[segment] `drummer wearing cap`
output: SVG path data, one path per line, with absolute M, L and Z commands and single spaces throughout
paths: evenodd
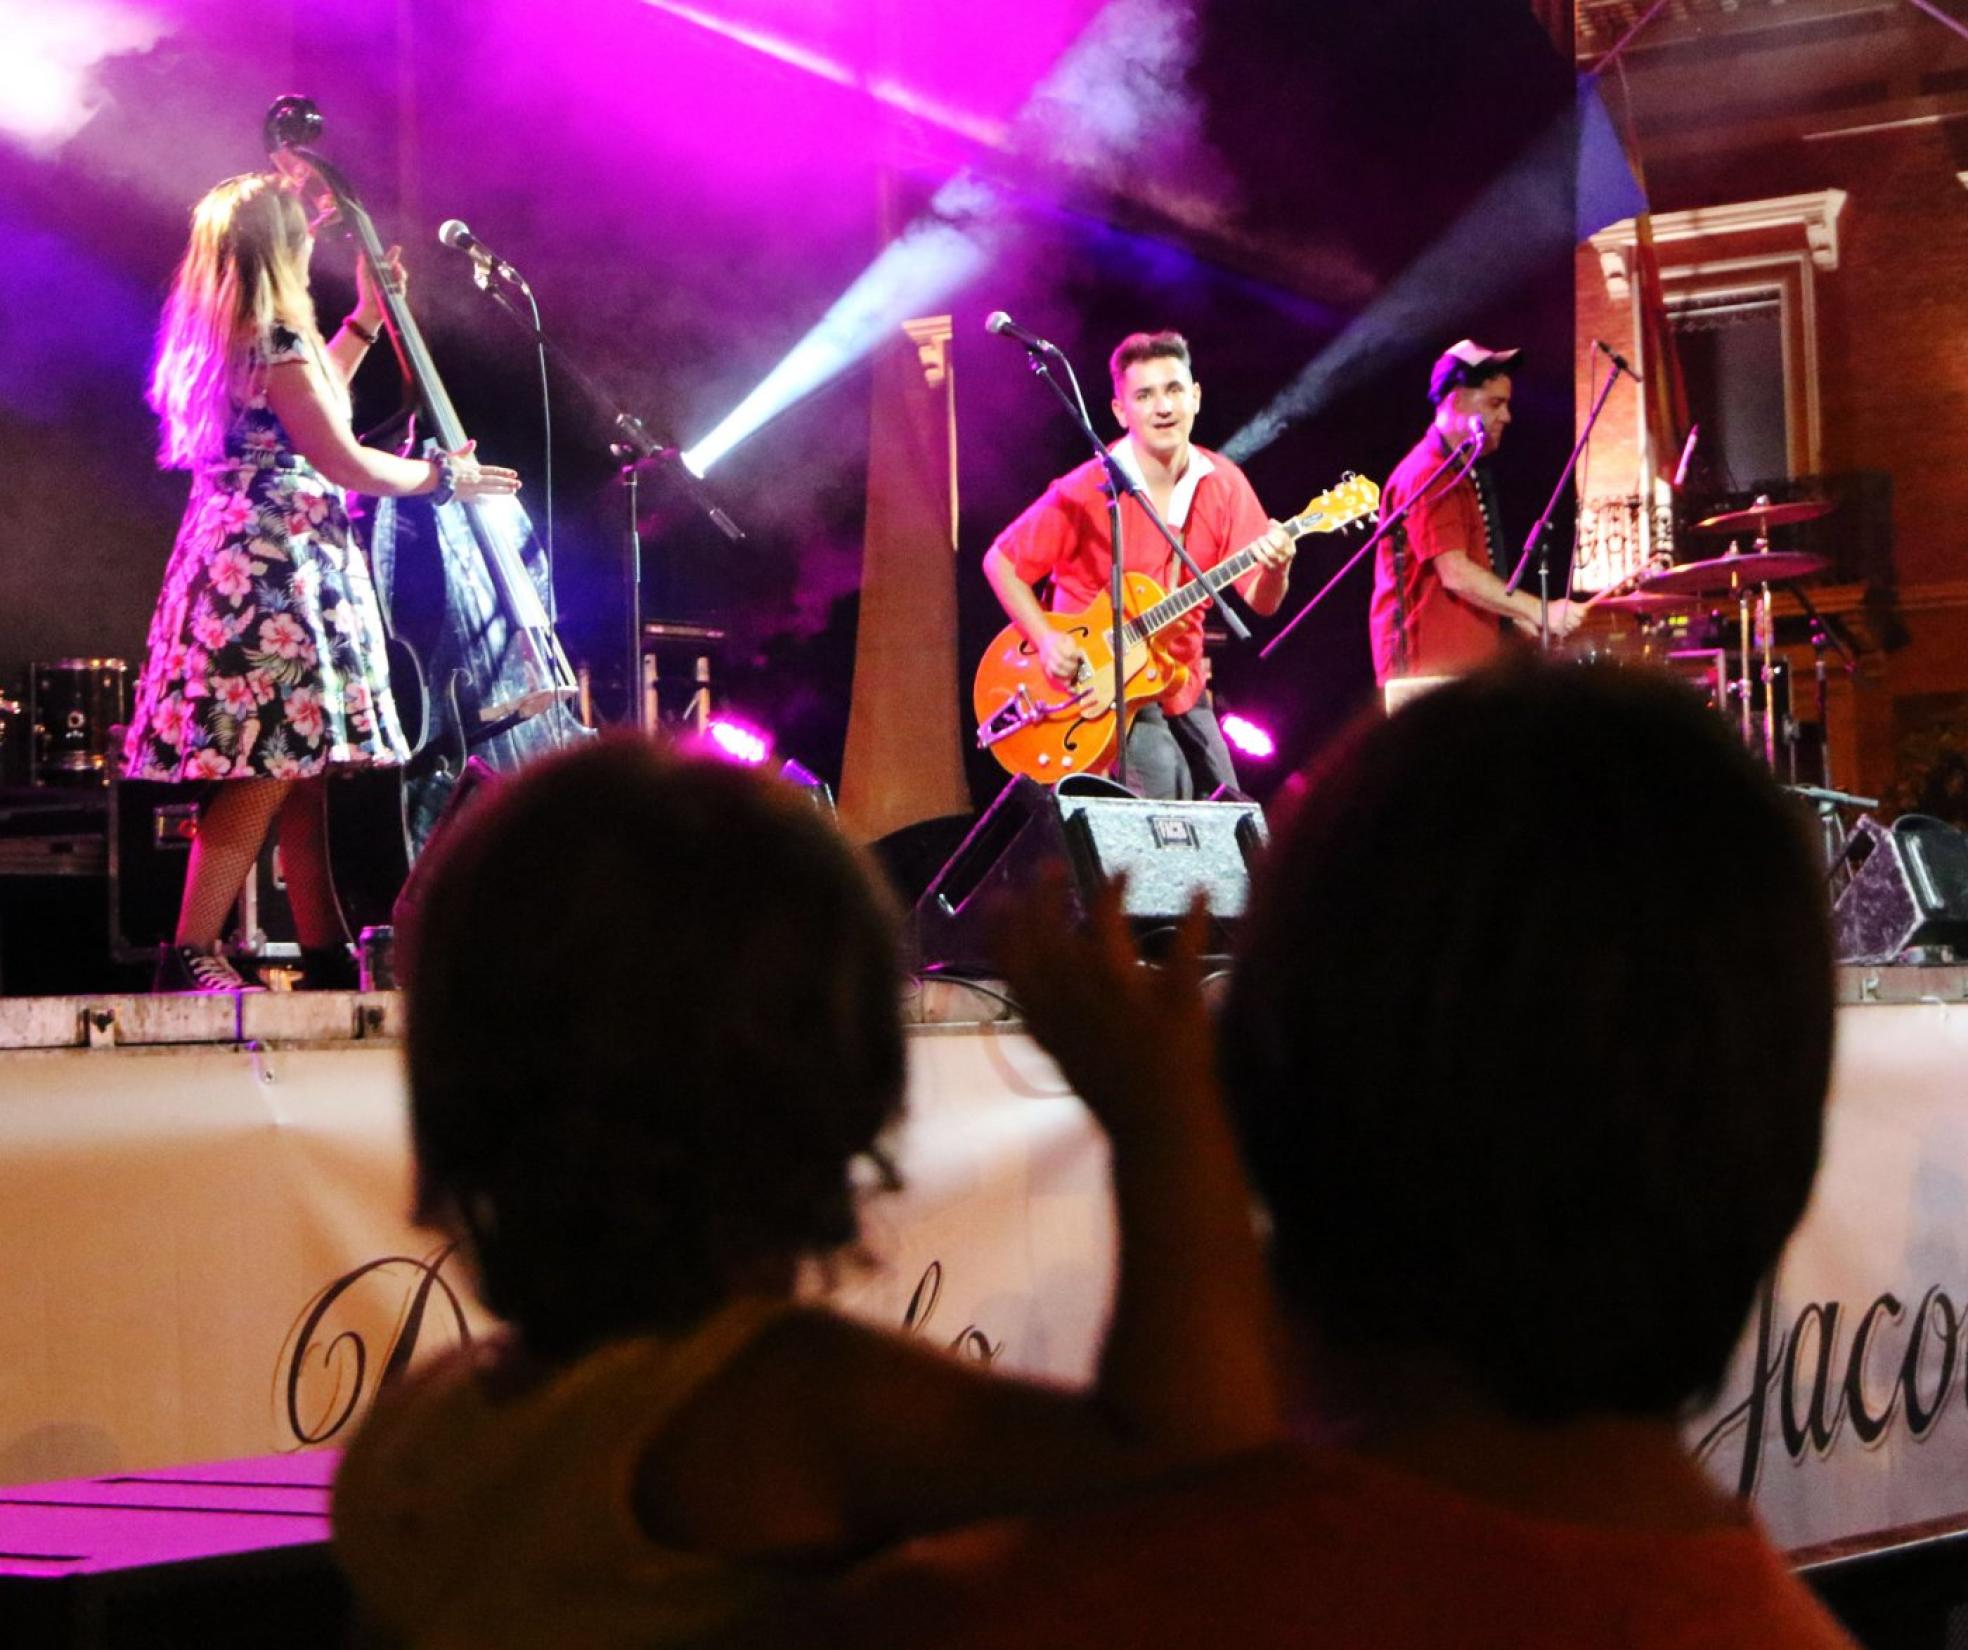
M 1537 596 L 1505 588 L 1514 560 L 1500 529 L 1487 462 L 1511 420 L 1512 369 L 1519 349 L 1491 350 L 1465 338 L 1436 360 L 1429 385 L 1435 415 L 1426 434 L 1391 475 L 1382 492 L 1383 516 L 1413 501 L 1408 516 L 1389 533 L 1377 551 L 1370 621 L 1377 682 L 1406 677 L 1461 674 L 1499 653 L 1511 627 L 1534 638 L 1540 625 Z M 1562 638 L 1576 628 L 1582 617 L 1569 601 L 1557 600 L 1548 608 L 1551 635 Z M 1475 463 L 1468 464 L 1472 449 L 1458 446 L 1481 435 Z

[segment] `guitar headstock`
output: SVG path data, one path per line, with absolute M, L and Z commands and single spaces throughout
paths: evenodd
M 1369 478 L 1349 473 L 1340 483 L 1313 498 L 1302 512 L 1286 525 L 1294 538 L 1313 533 L 1337 531 L 1375 514 L 1380 501 L 1380 488 Z

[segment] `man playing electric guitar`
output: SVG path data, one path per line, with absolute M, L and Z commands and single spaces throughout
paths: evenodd
M 1123 468 L 1140 480 L 1155 507 L 1204 572 L 1255 542 L 1256 567 L 1233 587 L 1257 614 L 1273 614 L 1284 599 L 1295 543 L 1282 527 L 1269 519 L 1240 468 L 1189 439 L 1202 398 L 1182 335 L 1168 332 L 1130 334 L 1112 354 L 1113 411 L 1125 434 L 1113 447 Z M 984 556 L 984 571 L 1008 617 L 1030 642 L 1051 684 L 1068 692 L 1084 657 L 1075 638 L 1047 624 L 1036 586 L 1049 578 L 1052 610 L 1080 612 L 1108 592 L 1112 558 L 1104 467 L 1091 459 L 1055 482 L 1000 535 Z M 1171 662 L 1186 667 L 1168 693 L 1136 713 L 1127 738 L 1127 781 L 1137 793 L 1156 798 L 1208 797 L 1219 785 L 1236 785 L 1234 768 L 1204 687 L 1202 610 L 1198 607 L 1156 638 Z M 1123 499 L 1124 566 L 1172 590 L 1184 573 L 1137 499 Z

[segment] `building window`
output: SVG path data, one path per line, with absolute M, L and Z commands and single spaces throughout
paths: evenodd
M 1843 190 L 1832 190 L 1652 215 L 1669 315 L 1678 335 L 1694 419 L 1703 424 L 1703 448 L 1722 465 L 1713 472 L 1750 487 L 1757 481 L 1817 473 L 1820 461 L 1816 278 L 1838 267 L 1840 221 L 1848 198 Z M 1638 289 L 1633 277 L 1636 232 L 1633 220 L 1624 220 L 1591 237 L 1611 298 L 1632 308 L 1635 323 L 1628 341 L 1638 347 Z M 1640 452 L 1639 475 L 1651 473 L 1651 456 Z M 1718 451 L 1707 444 L 1726 439 L 1728 446 Z
M 1668 310 L 1686 386 L 1690 418 L 1701 430 L 1696 469 L 1710 491 L 1736 493 L 1783 481 L 1797 473 L 1790 429 L 1790 394 L 1783 289 L 1775 284 L 1716 291 L 1670 293 Z

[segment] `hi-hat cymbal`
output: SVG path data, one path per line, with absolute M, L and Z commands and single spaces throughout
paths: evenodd
M 1816 576 L 1830 565 L 1826 557 L 1800 552 L 1767 551 L 1760 553 L 1725 556 L 1681 565 L 1650 575 L 1641 581 L 1640 592 L 1657 595 L 1691 595 L 1729 592 L 1748 585 L 1791 582 Z
M 1832 512 L 1836 501 L 1821 499 L 1805 499 L 1776 502 L 1766 502 L 1714 515 L 1693 524 L 1693 531 L 1720 532 L 1750 531 L 1760 535 L 1770 528 L 1792 525 L 1820 518 Z

